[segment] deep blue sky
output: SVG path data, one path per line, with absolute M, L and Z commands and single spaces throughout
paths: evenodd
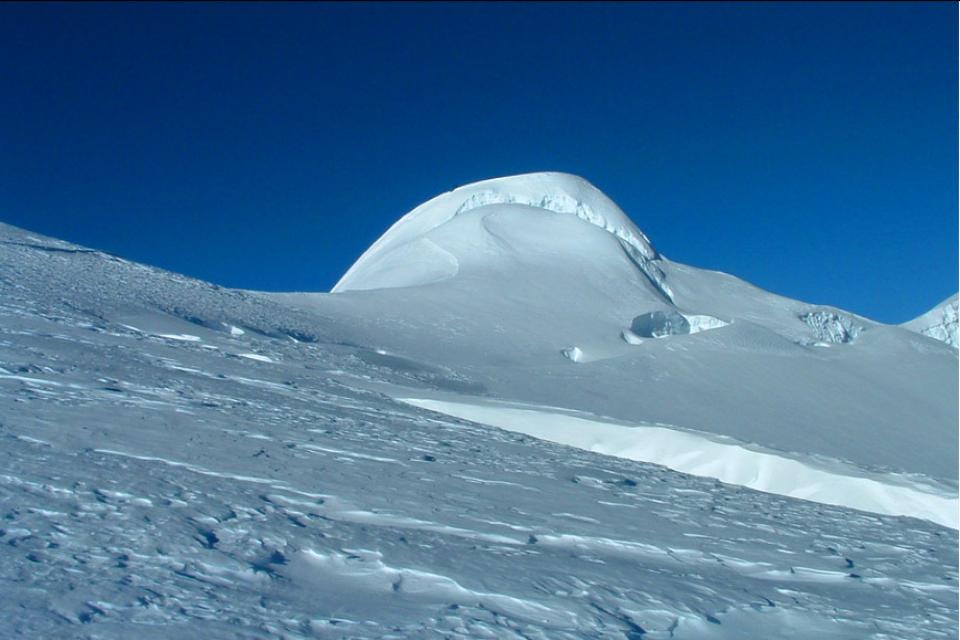
M 957 4 L 454 4 L 442 5 L 306 4 L 23 5 L 0 3 L 0 220 L 228 286 L 272 290 L 327 290 L 366 247 L 402 213 L 438 193 L 477 179 L 538 170 L 559 170 L 583 175 L 618 202 L 666 256 L 682 262 L 729 272 L 786 296 L 843 307 L 882 321 L 904 322 L 957 290 Z

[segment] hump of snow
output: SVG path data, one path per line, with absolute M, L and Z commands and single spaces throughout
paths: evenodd
M 905 328 L 946 343 L 954 348 L 958 348 L 958 295 L 954 294 L 927 312 L 903 325 Z
M 444 250 L 426 236 L 459 216 L 483 207 L 498 205 L 520 205 L 547 212 L 573 216 L 607 232 L 617 239 L 624 251 L 650 281 L 656 290 L 670 302 L 674 297 L 658 264 L 659 255 L 645 235 L 612 200 L 583 178 L 563 173 L 546 172 L 491 179 L 463 186 L 438 196 L 412 210 L 395 223 L 362 255 L 333 288 L 331 292 L 391 288 L 427 284 L 455 276 L 459 267 L 455 257 L 448 255 L 438 261 L 435 254 Z

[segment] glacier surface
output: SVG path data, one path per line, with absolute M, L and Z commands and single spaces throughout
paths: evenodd
M 911 330 L 947 344 L 958 349 L 958 295 L 954 294 L 927 312 L 902 325 Z

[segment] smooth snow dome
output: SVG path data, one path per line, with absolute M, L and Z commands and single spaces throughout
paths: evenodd
M 411 211 L 396 223 L 364 253 L 333 288 L 332 292 L 420 285 L 451 277 L 457 273 L 458 260 L 430 240 L 431 232 L 458 216 L 484 207 L 513 204 L 562 215 L 572 215 L 607 232 L 622 242 L 625 250 L 641 264 L 641 269 L 670 297 L 669 288 L 662 283 L 662 275 L 655 266 L 648 266 L 658 255 L 645 236 L 613 202 L 591 184 L 579 177 L 557 173 L 538 173 L 506 178 L 493 179 L 464 186 L 436 197 Z

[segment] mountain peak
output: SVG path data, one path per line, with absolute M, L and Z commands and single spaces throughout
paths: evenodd
M 558 214 L 575 217 L 613 236 L 627 254 L 667 300 L 672 300 L 672 295 L 656 262 L 660 256 L 647 237 L 611 199 L 584 178 L 560 172 L 540 172 L 484 180 L 459 187 L 436 197 L 415 208 L 397 221 L 362 255 L 333 288 L 333 292 L 421 285 L 448 279 L 459 271 L 459 259 L 439 238 L 438 230 L 460 216 L 488 207 L 487 214 L 497 213 L 496 207 L 524 207 L 534 213 Z M 464 238 L 461 232 L 455 242 L 463 245 Z

